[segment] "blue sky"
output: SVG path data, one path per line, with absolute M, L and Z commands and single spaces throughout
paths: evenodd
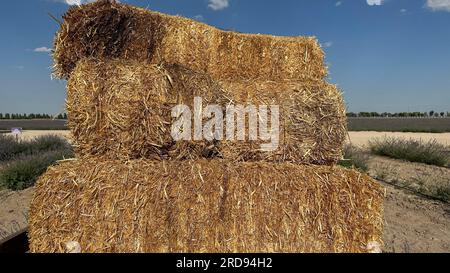
M 243 32 L 295 36 L 301 35 L 316 36 L 324 47 L 330 69 L 330 81 L 337 84 L 343 89 L 346 102 L 350 111 L 450 111 L 450 0 L 277 0 L 122 0 L 124 2 L 171 14 L 176 14 L 198 19 L 217 27 Z M 11 112 L 28 113 L 33 112 L 58 113 L 64 110 L 65 82 L 51 79 L 51 57 L 48 52 L 51 48 L 54 34 L 59 26 L 47 15 L 48 11 L 60 18 L 70 5 L 86 1 L 79 0 L 16 0 L 12 1 L 2 1 L 0 13 L 0 112 Z

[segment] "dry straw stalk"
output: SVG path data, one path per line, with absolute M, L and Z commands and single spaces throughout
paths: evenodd
M 78 61 L 86 57 L 105 58 L 117 58 L 157 63 L 164 61 L 180 64 L 195 70 L 209 73 L 215 80 L 263 79 L 268 80 L 292 79 L 297 80 L 307 78 L 323 79 L 327 74 L 327 69 L 324 64 L 324 54 L 316 39 L 311 37 L 282 37 L 254 34 L 245 34 L 221 30 L 196 21 L 181 17 L 167 15 L 106 0 L 102 0 L 94 3 L 72 8 L 65 14 L 61 28 L 56 36 L 54 48 L 55 74 L 60 77 L 67 78 L 75 67 Z
M 333 163 L 340 159 L 346 134 L 346 122 L 344 106 L 341 94 L 336 87 L 321 81 L 298 82 L 292 81 L 266 82 L 244 81 L 227 84 L 225 89 L 203 73 L 199 73 L 174 65 L 151 65 L 136 61 L 110 60 L 103 61 L 87 59 L 81 61 L 73 72 L 68 84 L 67 110 L 69 114 L 69 123 L 79 155 L 107 155 L 112 158 L 136 159 L 140 158 L 157 159 L 189 159 L 217 157 L 240 161 L 262 160 L 325 164 Z M 174 120 L 171 115 L 171 108 L 178 104 L 188 105 L 193 112 L 194 96 L 202 97 L 204 107 L 209 104 L 220 105 L 224 108 L 228 105 L 280 105 L 280 128 L 278 149 L 272 152 L 260 152 L 261 144 L 268 141 L 248 141 L 248 130 L 246 141 L 232 141 L 226 142 L 210 141 L 174 141 L 171 135 L 171 128 Z
M 29 234 L 32 252 L 65 252 L 67 242 L 79 242 L 82 252 L 367 252 L 367 246 L 372 242 L 381 242 L 383 191 L 377 183 L 367 176 L 354 171 L 337 167 L 284 164 L 250 163 L 233 164 L 226 161 L 172 161 L 168 162 L 139 160 L 126 162 L 105 160 L 101 158 L 87 158 L 53 166 L 39 180 L 36 186 L 36 193 L 31 205 Z
M 214 142 L 201 141 L 193 142 L 175 142 L 171 135 L 172 118 L 171 113 L 172 107 L 181 104 L 193 105 L 195 95 L 202 97 L 205 103 L 220 103 L 222 91 L 220 86 L 206 75 L 189 70 L 177 65 L 163 64 L 159 65 L 143 64 L 118 60 L 111 61 L 82 60 L 68 82 L 68 93 L 66 107 L 69 114 L 68 125 L 72 132 L 77 155 L 108 155 L 113 158 L 135 159 L 140 157 L 151 159 L 191 159 L 214 156 L 216 150 Z

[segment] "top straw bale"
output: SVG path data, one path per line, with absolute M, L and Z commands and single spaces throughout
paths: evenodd
M 322 79 L 327 76 L 327 69 L 324 63 L 324 54 L 315 37 L 280 37 L 268 35 L 248 34 L 220 30 L 200 22 L 177 16 L 172 16 L 106 0 L 101 0 L 94 3 L 70 8 L 64 17 L 55 39 L 54 54 L 54 72 L 57 77 L 68 78 L 79 60 L 85 57 L 104 58 L 117 58 L 158 63 L 162 61 L 177 63 L 195 70 L 208 73 L 215 79 L 220 81 L 254 79 L 276 81 L 282 79 L 300 80 L 305 79 Z

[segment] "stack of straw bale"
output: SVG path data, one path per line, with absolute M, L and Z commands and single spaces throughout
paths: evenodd
M 268 36 L 223 31 L 189 19 L 166 15 L 106 0 L 71 8 L 65 16 L 55 40 L 55 75 L 68 79 L 67 109 L 69 114 L 69 126 L 73 134 L 77 158 L 62 162 L 48 170 L 38 181 L 30 213 L 30 243 L 32 252 L 66 252 L 78 245 L 82 252 L 370 252 L 370 246 L 381 244 L 383 191 L 375 181 L 364 174 L 334 166 L 341 157 L 346 133 L 345 109 L 341 94 L 337 87 L 326 82 L 327 71 L 322 50 L 314 38 Z M 280 105 L 280 142 L 277 151 L 263 152 L 259 149 L 261 142 L 204 141 L 173 141 L 170 132 L 173 121 L 171 110 L 175 105 L 184 104 L 193 107 L 194 97 L 201 97 L 204 104 Z

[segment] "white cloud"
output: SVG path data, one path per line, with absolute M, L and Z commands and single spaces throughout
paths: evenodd
M 195 19 L 195 20 L 203 22 L 204 20 L 204 19 L 203 15 L 199 14 L 201 15 L 197 15 L 192 18 Z
M 325 48 L 328 48 L 333 46 L 333 42 L 332 41 L 328 41 L 328 42 L 323 43 L 323 45 L 321 45 Z
M 83 4 L 95 2 L 97 0 L 59 0 L 59 2 L 61 2 L 65 3 L 69 5 L 81 5 Z
M 229 5 L 229 0 L 209 0 L 209 2 L 208 7 L 215 11 L 224 9 L 228 7 Z
M 399 11 L 402 13 L 406 13 L 407 11 L 407 9 L 404 9 L 404 8 Z
M 386 0 L 366 0 L 367 4 L 371 6 L 378 6 L 382 5 L 385 1 Z
M 342 1 L 337 1 L 335 4 L 336 7 L 338 7 L 342 5 Z
M 450 0 L 427 0 L 427 4 L 426 2 L 427 7 L 435 11 L 439 11 L 440 10 L 445 11 L 449 11 L 450 13 Z
M 36 47 L 33 51 L 35 52 L 42 53 L 49 53 L 53 50 L 51 48 L 43 47 L 39 47 L 37 49 Z

